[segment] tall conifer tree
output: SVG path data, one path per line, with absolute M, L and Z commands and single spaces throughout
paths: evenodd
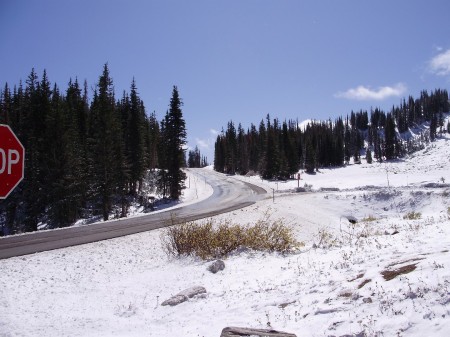
M 167 173 L 168 191 L 171 199 L 176 200 L 180 198 L 182 191 L 185 187 L 184 183 L 186 176 L 182 169 L 185 164 L 186 127 L 181 108 L 182 104 L 182 100 L 179 96 L 178 90 L 176 86 L 173 86 L 172 97 L 170 101 L 170 108 L 166 116 L 165 124 L 164 139 L 166 150 L 166 163 Z
M 109 73 L 108 65 L 105 64 L 98 83 L 98 92 L 95 93 L 91 109 L 90 141 L 90 160 L 92 165 L 91 182 L 94 196 L 98 197 L 100 201 L 101 211 L 104 220 L 107 220 L 112 207 L 111 202 L 111 197 L 115 190 L 119 179 L 119 175 L 122 171 L 123 155 L 122 142 L 118 119 L 115 109 L 115 102 L 113 86 L 113 82 Z
M 131 192 L 135 195 L 138 182 L 141 187 L 141 181 L 146 167 L 145 158 L 145 146 L 144 142 L 145 122 L 145 112 L 142 104 L 137 92 L 136 84 L 134 78 L 131 85 L 130 102 L 130 111 L 128 131 L 129 141 L 128 157 L 130 162 L 131 188 Z

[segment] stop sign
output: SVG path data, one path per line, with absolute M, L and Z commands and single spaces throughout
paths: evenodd
M 23 178 L 24 174 L 24 160 L 25 152 L 24 147 L 8 125 L 0 125 L 0 199 L 5 199 L 20 182 Z

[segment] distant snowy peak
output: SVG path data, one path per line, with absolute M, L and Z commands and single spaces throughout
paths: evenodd
M 300 130 L 305 131 L 308 125 L 319 125 L 323 123 L 327 123 L 327 124 L 331 123 L 331 125 L 335 126 L 335 122 L 330 119 L 328 120 L 321 120 L 311 119 L 307 119 L 302 122 L 299 123 L 298 126 Z
M 304 120 L 305 121 L 299 123 L 298 126 L 302 131 L 306 131 L 305 130 L 307 127 L 309 125 L 320 122 L 320 121 L 315 120 L 311 119 L 308 119 Z

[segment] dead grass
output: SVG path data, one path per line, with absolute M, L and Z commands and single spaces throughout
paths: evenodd
M 168 255 L 177 256 L 197 256 L 203 259 L 219 258 L 227 255 L 240 248 L 246 248 L 259 251 L 264 251 L 286 253 L 302 245 L 295 239 L 291 228 L 284 224 L 282 220 L 270 221 L 268 216 L 252 225 L 237 225 L 227 221 L 223 221 L 219 223 L 215 223 L 213 218 L 200 223 L 190 222 L 183 223 L 179 225 L 171 226 L 163 233 L 161 238 L 163 247 Z
M 403 219 L 408 220 L 417 220 L 421 219 L 422 215 L 420 212 L 415 212 L 413 211 L 408 213 L 403 216 Z
M 371 215 L 370 215 L 366 217 L 361 220 L 361 222 L 371 222 L 376 221 L 379 219 Z

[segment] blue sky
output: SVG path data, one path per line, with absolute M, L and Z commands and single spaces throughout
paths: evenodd
M 133 76 L 148 113 L 155 110 L 160 120 L 167 110 L 173 85 L 177 85 L 184 102 L 183 112 L 187 126 L 189 147 L 199 146 L 201 152 L 212 162 L 215 135 L 231 120 L 248 128 L 252 122 L 257 125 L 267 114 L 280 119 L 334 119 L 354 111 L 376 107 L 388 110 L 404 97 L 419 95 L 421 90 L 448 89 L 450 81 L 450 2 L 446 0 L 379 0 L 375 1 L 353 0 L 304 1 L 298 0 L 237 0 L 219 1 L 209 0 L 121 1 L 117 0 L 41 1 L 0 0 L 0 85 L 7 83 L 12 86 L 26 80 L 33 66 L 40 77 L 45 68 L 51 82 L 66 90 L 69 79 L 77 77 L 82 82 L 86 79 L 91 89 L 95 87 L 104 63 L 108 62 L 118 99 L 125 89 L 128 93 Z

